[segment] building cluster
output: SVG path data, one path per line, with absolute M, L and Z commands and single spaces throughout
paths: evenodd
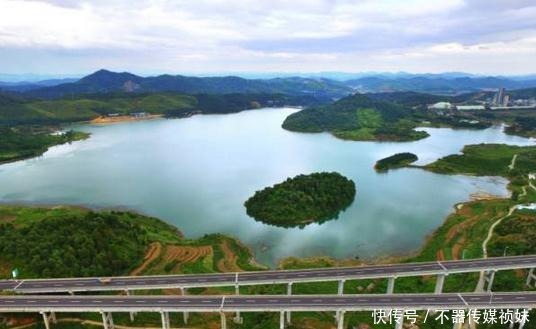
M 428 105 L 428 109 L 433 110 L 441 114 L 450 112 L 454 110 L 463 111 L 488 110 L 521 109 L 536 109 L 536 98 L 518 99 L 511 99 L 509 95 L 506 92 L 505 88 L 499 88 L 492 98 L 489 98 L 485 100 L 472 101 L 471 104 L 461 103 L 463 104 L 455 104 L 448 102 L 439 102 L 434 104 Z
M 506 94 L 505 88 L 499 88 L 499 89 L 495 95 L 492 102 L 492 105 L 506 107 L 508 107 L 509 101 L 509 95 Z

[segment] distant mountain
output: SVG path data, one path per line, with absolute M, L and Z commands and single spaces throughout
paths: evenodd
M 407 77 L 393 77 L 375 76 L 365 77 L 357 79 L 347 80 L 346 84 L 351 87 L 360 92 L 376 93 L 381 92 L 411 91 L 436 94 L 452 95 L 477 91 L 495 89 L 503 87 L 507 89 L 516 89 L 536 87 L 536 79 L 530 80 L 517 80 L 501 77 L 487 77 L 455 76 L 458 74 L 453 74 L 451 78 L 444 75 L 422 75 Z
M 77 81 L 77 79 L 69 78 L 63 79 L 52 79 L 37 81 L 30 82 L 26 81 L 12 82 L 6 82 L 0 81 L 0 89 L 2 90 L 18 92 L 23 92 L 40 88 L 58 85 L 60 84 L 69 83 Z
M 125 72 L 120 73 L 104 70 L 100 70 L 75 82 L 62 84 L 54 86 L 41 88 L 29 91 L 29 95 L 36 97 L 55 98 L 78 94 L 126 92 L 176 92 L 190 94 L 206 93 L 211 94 L 244 93 L 280 93 L 294 95 L 311 95 L 328 98 L 339 98 L 351 93 L 352 89 L 343 83 L 323 78 L 304 78 L 296 77 L 265 79 L 246 79 L 234 76 L 218 77 L 192 77 L 177 75 L 163 75 L 152 77 L 143 77 Z

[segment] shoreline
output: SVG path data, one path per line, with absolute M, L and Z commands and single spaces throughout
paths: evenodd
M 479 199 L 472 196 L 469 200 L 463 201 L 452 205 L 453 211 L 448 214 L 439 225 L 430 233 L 423 237 L 421 245 L 417 248 L 397 255 L 379 255 L 375 257 L 345 258 L 338 258 L 320 254 L 308 257 L 290 256 L 276 260 L 273 266 L 267 265 L 258 261 L 253 248 L 249 245 L 243 243 L 239 238 L 219 232 L 211 233 L 206 233 L 221 235 L 235 241 L 250 251 L 252 256 L 251 263 L 257 266 L 268 270 L 273 269 L 280 269 L 293 264 L 310 263 L 314 269 L 317 260 L 330 263 L 334 267 L 340 267 L 349 266 L 349 264 L 372 265 L 400 263 L 420 256 L 427 246 L 433 239 L 434 235 L 446 225 L 450 217 L 454 215 L 464 207 L 476 201 L 509 200 L 506 198 L 489 195 L 491 197 Z M 33 202 L 8 202 L 0 201 L 0 207 L 5 206 L 18 206 L 34 208 L 46 208 L 50 209 L 61 208 L 67 208 L 80 209 L 92 211 L 129 211 L 144 216 L 157 219 L 176 229 L 186 239 L 196 239 L 182 234 L 181 228 L 176 225 L 158 217 L 127 207 L 118 206 L 110 207 L 100 207 L 96 205 L 82 204 L 56 204 Z
M 88 123 L 91 124 L 109 124 L 125 122 L 129 122 L 144 121 L 157 119 L 162 118 L 165 116 L 162 114 L 151 114 L 146 116 L 140 117 L 136 117 L 128 115 L 123 115 L 112 117 L 108 117 L 100 116 L 96 118 L 89 121 Z

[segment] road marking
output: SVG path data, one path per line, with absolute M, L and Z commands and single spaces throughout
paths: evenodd
M 448 272 L 447 268 L 444 266 L 443 265 L 440 261 L 437 261 L 437 264 L 446 272 Z
M 466 301 L 462 296 L 460 293 L 457 294 L 459 297 L 467 307 L 469 305 Z
M 223 296 L 222 299 L 221 306 L 220 304 L 220 309 L 223 309 L 225 301 L 225 296 Z
M 16 290 L 24 281 L 25 280 L 21 280 L 17 285 L 18 286 L 15 286 L 14 290 Z

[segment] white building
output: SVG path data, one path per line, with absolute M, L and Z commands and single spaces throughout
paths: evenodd
M 456 108 L 459 111 L 466 111 L 481 110 L 485 110 L 485 106 L 483 105 L 457 105 Z
M 450 110 L 454 108 L 454 106 L 449 102 L 437 102 L 439 103 L 432 104 L 428 106 L 428 109 L 435 110 Z

